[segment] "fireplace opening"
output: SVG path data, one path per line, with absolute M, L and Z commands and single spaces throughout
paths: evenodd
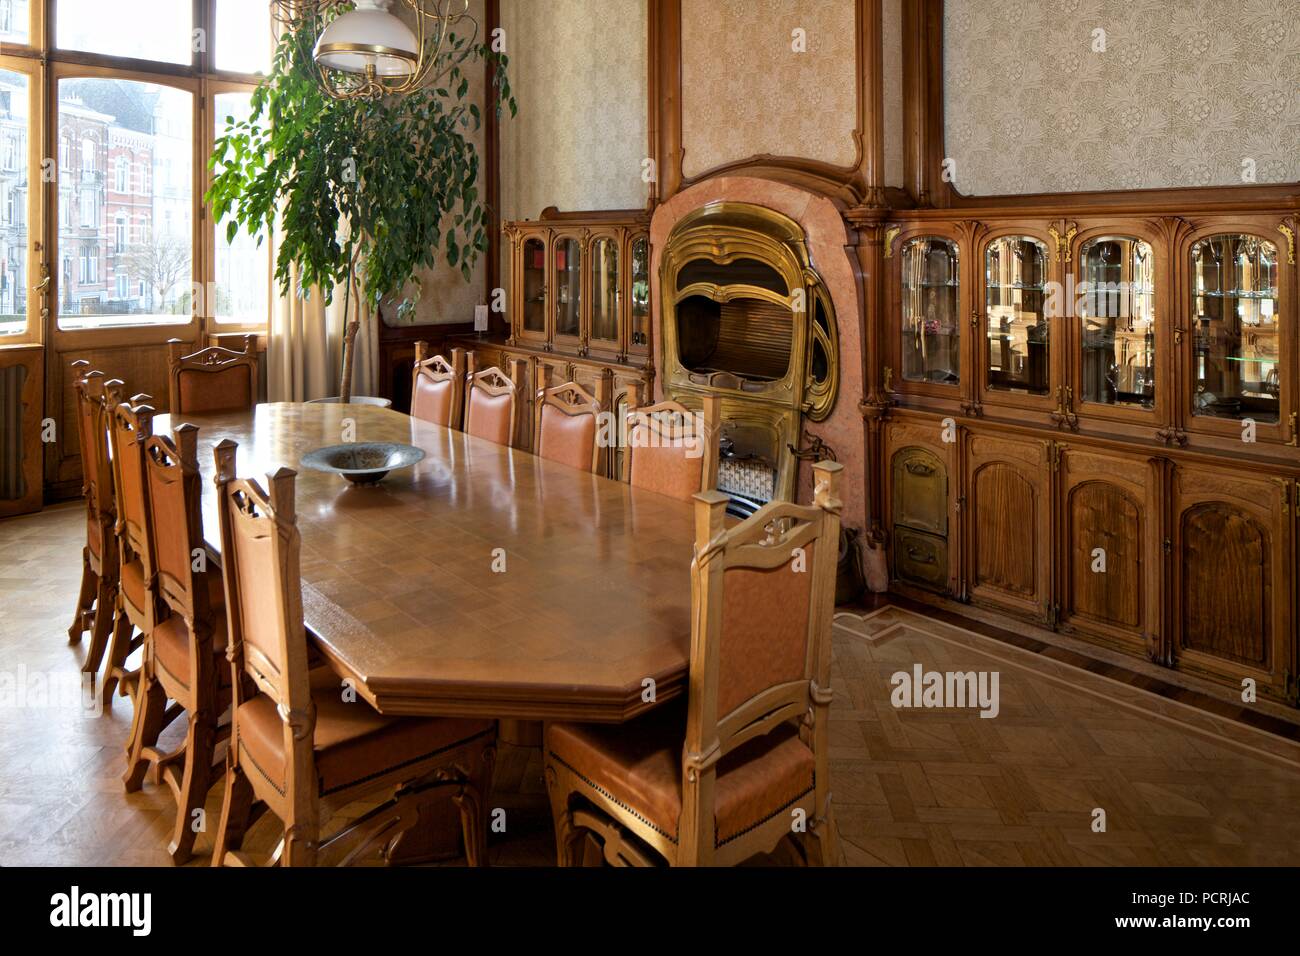
M 680 301 L 677 310 L 678 349 L 682 366 L 695 373 L 729 372 L 743 379 L 759 382 L 772 382 L 784 378 L 789 368 L 793 334 L 792 313 L 789 308 L 753 298 L 737 298 L 720 303 L 701 295 L 694 295 Z

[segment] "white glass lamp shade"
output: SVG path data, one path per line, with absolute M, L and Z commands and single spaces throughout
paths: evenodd
M 338 17 L 323 30 L 314 50 L 315 61 L 324 68 L 365 75 L 372 66 L 376 75 L 383 77 L 406 76 L 414 72 L 420 54 L 413 31 L 388 11 L 389 0 L 356 0 L 355 9 Z

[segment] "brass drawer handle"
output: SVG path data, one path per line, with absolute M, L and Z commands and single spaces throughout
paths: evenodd
M 914 546 L 908 546 L 907 551 L 908 557 L 917 562 L 923 564 L 936 564 L 936 559 L 935 554 L 931 551 L 921 551 Z
M 914 461 L 909 461 L 905 463 L 905 468 L 910 474 L 921 477 L 931 477 L 935 472 L 935 468 L 926 464 Z

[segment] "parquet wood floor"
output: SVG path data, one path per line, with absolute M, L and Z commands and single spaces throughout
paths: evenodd
M 1300 864 L 1300 745 L 1235 721 L 998 641 L 909 609 L 887 606 L 870 613 L 838 616 L 834 643 L 832 789 L 847 862 L 860 865 L 1231 865 Z M 169 793 L 153 784 L 128 797 L 121 789 L 122 749 L 130 721 L 129 701 L 117 697 L 111 712 L 85 716 L 73 708 L 16 706 L 13 681 L 75 676 L 85 647 L 65 644 L 78 578 L 85 515 L 77 505 L 0 522 L 0 865 L 170 865 L 164 850 L 174 810 Z M 538 751 L 504 745 L 491 804 L 506 809 L 506 833 L 491 836 L 490 859 L 496 865 L 550 865 L 553 845 Z M 1000 672 L 1000 712 L 995 719 L 980 718 L 975 710 L 896 709 L 890 702 L 890 677 L 919 663 L 924 670 Z M 206 810 L 214 828 L 220 805 L 220 785 L 209 796 Z M 265 826 L 254 833 L 253 846 L 269 849 L 274 836 Z M 211 838 L 200 834 L 196 865 L 205 864 Z M 1106 832 L 1091 828 L 1096 807 L 1106 810 Z

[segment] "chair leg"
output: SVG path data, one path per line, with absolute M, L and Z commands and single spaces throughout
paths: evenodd
M 317 860 L 317 846 L 319 838 L 318 828 L 313 828 L 301 825 L 293 825 L 286 828 L 279 857 L 279 865 L 290 867 L 315 867 Z
M 123 776 L 126 793 L 135 792 L 140 789 L 151 762 L 145 755 L 146 749 L 154 747 L 164 726 L 166 711 L 166 696 L 161 685 L 150 674 L 142 673 L 138 690 L 130 740 L 128 744 L 127 769 Z
M 98 578 L 91 566 L 89 547 L 83 547 L 83 570 L 74 620 L 68 630 L 69 644 L 74 645 L 80 643 L 83 634 L 87 627 L 87 621 L 92 609 L 95 593 L 98 587 Z
M 102 697 L 104 709 L 111 709 L 113 692 L 125 670 L 125 664 L 130 652 L 134 627 L 124 609 L 118 607 L 115 617 L 102 684 Z
M 488 866 L 487 841 L 488 820 L 486 804 L 491 790 L 495 759 L 495 747 L 487 746 L 477 756 L 468 782 L 452 799 L 460 811 L 467 866 L 476 867 Z
M 225 789 L 221 814 L 212 857 L 212 866 L 219 867 L 224 865 L 226 853 L 240 849 L 249 825 L 254 795 L 251 783 L 237 765 L 228 759 L 225 776 Z
M 810 865 L 825 866 L 841 866 L 841 851 L 837 828 L 832 807 L 828 803 L 823 818 L 816 822 L 810 833 L 805 836 L 804 845 Z
M 177 801 L 177 816 L 172 838 L 168 848 L 174 864 L 183 864 L 191 859 L 197 834 L 194 814 L 203 808 L 212 777 L 212 764 L 215 747 L 215 720 L 210 714 L 200 711 L 191 714 L 184 749 L 184 770 Z
M 565 780 L 557 774 L 553 767 L 548 766 L 545 773 L 549 793 L 556 839 L 557 855 L 557 867 L 575 867 L 581 865 L 581 855 L 580 850 L 585 832 L 574 828 L 572 812 L 569 806 L 570 792 Z
M 91 640 L 81 672 L 93 675 L 97 674 L 103 659 L 114 623 L 114 610 L 116 603 L 116 588 L 100 576 L 98 583 Z

